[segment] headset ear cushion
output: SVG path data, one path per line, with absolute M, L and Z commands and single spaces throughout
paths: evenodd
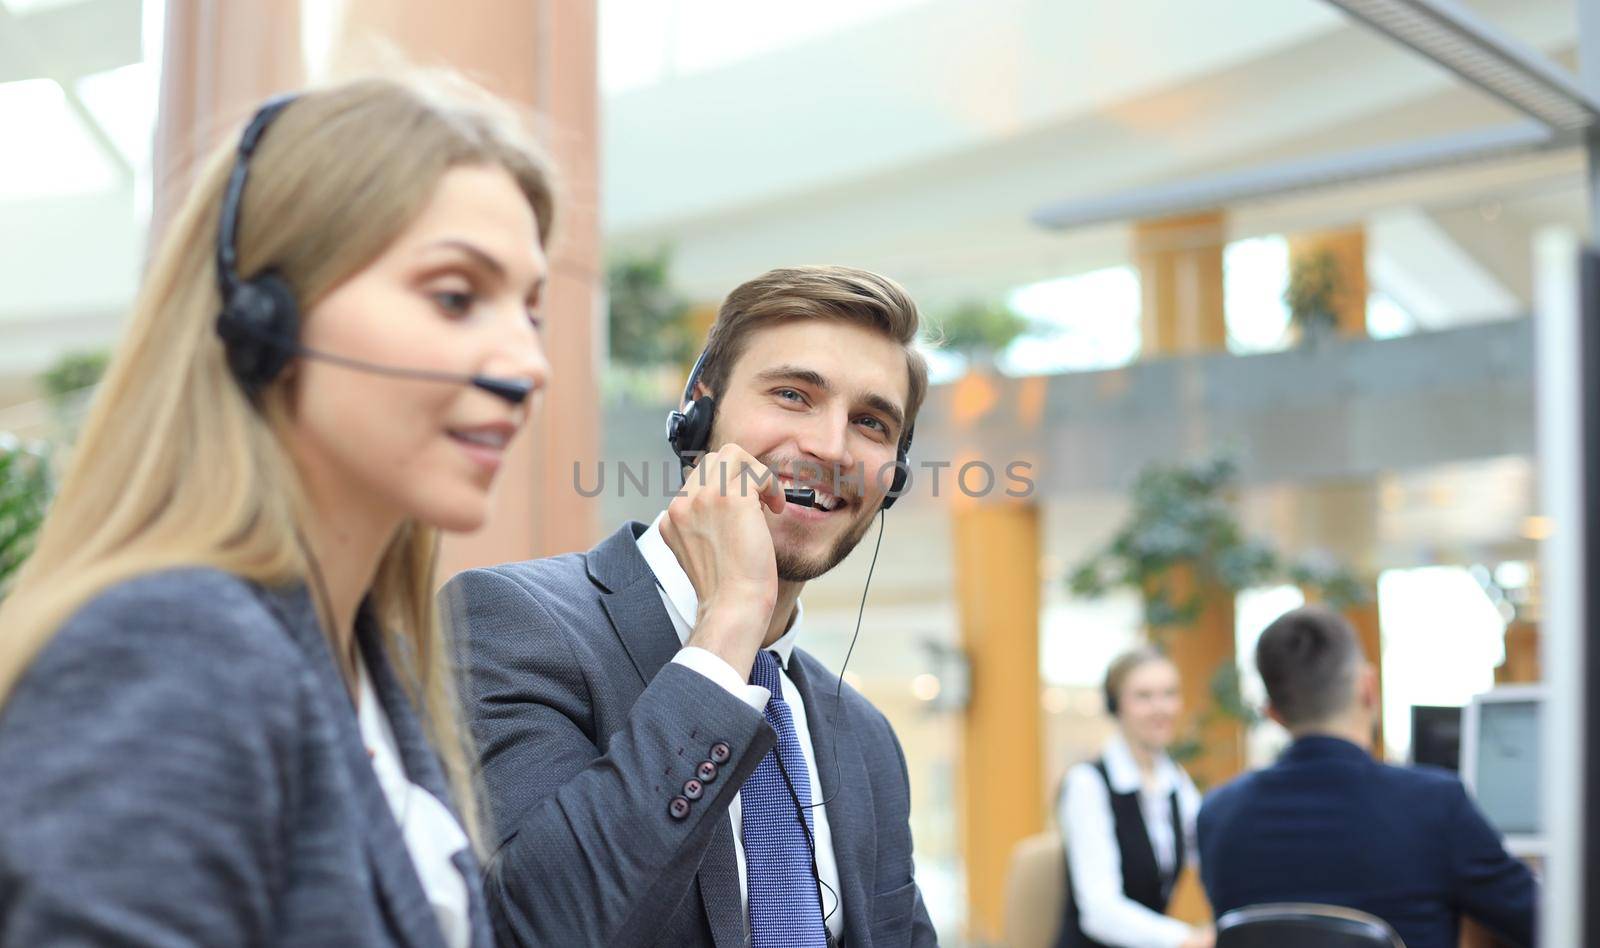
M 909 478 L 909 464 L 906 450 L 903 448 L 897 455 L 895 472 L 890 487 L 881 504 L 880 510 L 889 510 L 906 489 Z
M 218 318 L 217 329 L 224 343 L 230 369 L 248 395 L 254 396 L 277 377 L 295 354 L 299 337 L 299 315 L 294 293 L 287 283 L 275 274 L 267 273 L 240 284 L 233 290 Z
M 693 400 L 686 409 L 677 414 L 668 441 L 684 467 L 692 467 L 707 450 L 714 419 L 716 403 L 714 396 L 706 395 Z

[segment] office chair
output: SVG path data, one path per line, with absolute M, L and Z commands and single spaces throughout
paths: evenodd
M 1252 906 L 1228 912 L 1216 922 L 1216 948 L 1283 948 L 1291 945 L 1295 948 L 1406 948 L 1401 939 L 1387 923 L 1370 914 L 1342 907 L 1302 903 L 1277 903 Z
M 1062 838 L 1058 831 L 1049 830 L 1023 840 L 1014 848 L 1005 885 L 1003 943 L 1008 948 L 1051 948 L 1056 944 L 1065 909 L 1066 872 Z

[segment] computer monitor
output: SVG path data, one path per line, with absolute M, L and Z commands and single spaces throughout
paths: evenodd
M 1502 686 L 1473 698 L 1464 711 L 1462 720 L 1461 777 L 1490 821 L 1505 837 L 1507 848 L 1516 856 L 1543 856 L 1545 839 L 1542 817 L 1542 769 L 1540 720 L 1546 694 L 1542 685 Z
M 1460 771 L 1463 709 L 1459 706 L 1418 706 L 1411 707 L 1411 736 L 1409 763 L 1440 767 L 1453 771 Z

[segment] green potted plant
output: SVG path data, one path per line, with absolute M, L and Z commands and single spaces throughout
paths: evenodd
M 972 300 L 955 305 L 933 319 L 932 341 L 944 349 L 967 358 L 969 365 L 986 367 L 992 364 L 997 355 L 1032 327 L 1030 321 L 1001 303 Z
M 0 432 L 0 599 L 4 596 L 16 573 L 30 553 L 54 491 L 53 462 L 54 447 L 47 441 L 29 442 L 9 432 Z M 50 436 L 62 446 L 72 441 L 83 405 L 102 376 L 110 358 L 108 351 L 70 352 L 37 377 L 37 383 L 55 419 L 55 432 Z
M 1232 500 L 1237 484 L 1237 466 L 1230 459 L 1220 458 L 1189 464 L 1151 464 L 1140 473 L 1133 486 L 1130 516 L 1106 546 L 1082 561 L 1067 578 L 1070 591 L 1077 596 L 1100 597 L 1116 589 L 1132 589 L 1141 596 L 1146 625 L 1154 645 L 1168 651 L 1175 639 L 1195 627 L 1216 597 L 1226 597 L 1227 612 L 1231 616 L 1232 597 L 1242 590 L 1285 579 L 1320 591 L 1324 602 L 1337 609 L 1362 600 L 1365 588 L 1350 572 L 1327 558 L 1288 563 L 1266 543 L 1248 537 L 1237 520 Z M 1260 714 L 1242 699 L 1237 661 L 1227 660 L 1213 669 L 1208 682 L 1209 705 L 1198 710 L 1191 730 L 1171 751 L 1177 761 L 1192 761 L 1205 753 L 1204 737 L 1218 721 L 1236 721 L 1246 727 L 1259 722 Z
M 1291 324 L 1296 330 L 1301 344 L 1314 348 L 1322 342 L 1335 336 L 1338 324 L 1338 307 L 1345 290 L 1338 260 L 1330 251 L 1322 250 L 1292 259 L 1284 301 L 1290 313 Z
M 110 354 L 107 350 L 88 350 L 65 354 L 49 368 L 37 376 L 37 385 L 49 407 L 55 425 L 49 439 L 58 443 L 69 444 L 74 440 L 80 422 L 91 397 L 109 362 Z
M 110 354 L 103 349 L 70 353 L 61 357 L 48 369 L 38 376 L 38 384 L 47 400 L 55 404 L 62 404 L 93 389 L 97 385 L 109 362 Z
M 1336 611 L 1343 611 L 1371 600 L 1371 588 L 1344 565 L 1327 556 L 1310 556 L 1287 565 L 1284 578 L 1304 590 L 1315 593 L 1320 603 Z
M 662 380 L 681 377 L 685 365 L 693 359 L 699 345 L 688 322 L 689 302 L 671 285 L 671 251 L 664 247 L 647 254 L 627 254 L 616 257 L 608 264 L 606 274 L 609 363 L 608 384 L 640 397 L 650 398 L 661 394 L 654 390 L 667 383 Z
M 1132 588 L 1141 594 L 1147 624 L 1156 631 L 1193 624 L 1202 605 L 1203 587 L 1215 586 L 1234 591 L 1262 584 L 1275 575 L 1279 567 L 1277 555 L 1264 544 L 1246 538 L 1233 512 L 1229 497 L 1238 475 L 1235 463 L 1221 458 L 1193 464 L 1151 465 L 1139 473 L 1132 490 L 1132 509 L 1129 519 L 1106 546 L 1080 564 L 1069 577 L 1069 587 L 1076 596 L 1099 597 L 1116 588 Z M 1198 583 L 1173 583 L 1174 572 L 1181 567 L 1195 571 Z
M 43 444 L 27 444 L 9 433 L 0 432 L 0 598 L 4 597 L 16 573 L 31 551 L 36 533 L 43 520 L 53 490 L 48 451 Z

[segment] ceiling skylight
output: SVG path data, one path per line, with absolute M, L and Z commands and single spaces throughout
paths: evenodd
M 64 91 L 53 79 L 32 79 L 0 84 L 0 115 L 9 131 L 8 140 L 23 147 L 0 148 L 0 200 L 61 196 L 95 192 L 113 187 L 118 181 L 118 171 L 68 105 Z

